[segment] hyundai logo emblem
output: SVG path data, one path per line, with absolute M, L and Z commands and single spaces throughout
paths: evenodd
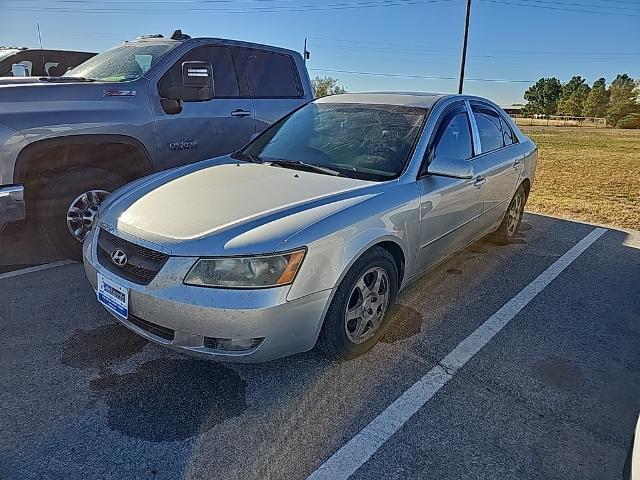
M 128 260 L 127 256 L 125 252 L 119 249 L 116 249 L 111 253 L 110 258 L 111 256 L 111 261 L 116 265 L 121 267 L 127 264 Z

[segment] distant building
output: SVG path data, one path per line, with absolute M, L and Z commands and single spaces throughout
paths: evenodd
M 508 105 L 506 106 L 501 106 L 501 107 L 504 111 L 510 115 L 518 115 L 522 114 L 523 109 L 525 105 Z

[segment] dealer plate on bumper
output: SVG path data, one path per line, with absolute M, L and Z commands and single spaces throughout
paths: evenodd
M 97 300 L 111 311 L 124 319 L 128 319 L 128 289 L 109 279 L 98 273 L 97 276 L 98 283 L 97 294 Z

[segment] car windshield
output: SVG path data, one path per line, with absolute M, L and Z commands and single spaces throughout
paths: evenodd
M 427 109 L 392 105 L 336 103 L 317 103 L 313 102 L 303 107 L 274 125 L 241 152 L 251 158 L 266 161 L 299 162 L 332 169 L 344 175 L 371 180 L 387 180 L 398 176 L 402 171 L 420 134 L 427 113 Z
M 66 73 L 65 76 L 82 77 L 98 81 L 123 82 L 135 80 L 143 76 L 146 71 L 168 52 L 177 46 L 178 42 L 168 42 L 151 44 L 139 43 L 128 43 L 108 50 L 92 58 Z

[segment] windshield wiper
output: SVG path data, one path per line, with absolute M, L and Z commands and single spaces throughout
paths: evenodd
M 264 159 L 258 156 L 250 154 L 243 152 L 235 152 L 229 156 L 231 157 L 231 158 L 239 160 L 246 161 L 254 163 L 265 163 Z
M 94 82 L 96 80 L 83 77 L 61 76 L 63 77 L 40 77 L 39 80 L 53 83 L 62 82 Z
M 297 160 L 274 160 L 270 159 L 266 162 L 287 168 L 292 168 L 305 169 L 320 173 L 336 176 L 340 176 L 341 174 L 339 171 L 326 167 L 318 165 L 312 164 Z

